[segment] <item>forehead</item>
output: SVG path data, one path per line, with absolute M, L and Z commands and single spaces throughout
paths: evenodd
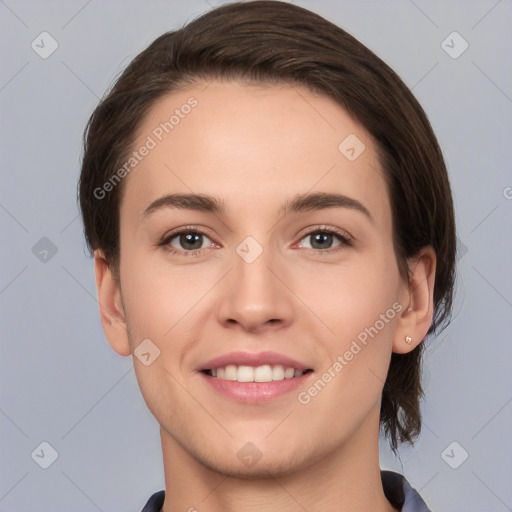
M 312 191 L 339 192 L 372 203 L 370 207 L 376 216 L 386 215 L 389 208 L 386 185 L 373 142 L 369 134 L 336 103 L 326 96 L 315 94 L 303 87 L 281 86 L 257 86 L 231 82 L 209 82 L 171 93 L 152 106 L 140 127 L 132 150 L 139 152 L 139 159 L 126 178 L 122 208 L 138 209 L 139 213 L 152 201 L 167 193 L 205 193 L 224 199 L 227 205 L 252 207 L 256 213 L 267 206 L 272 207 L 292 196 Z

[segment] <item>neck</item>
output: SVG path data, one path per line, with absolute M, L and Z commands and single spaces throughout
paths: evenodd
M 166 496 L 162 512 L 190 511 L 227 512 L 241 511 L 294 512 L 301 509 L 310 512 L 337 512 L 341 511 L 360 512 L 397 512 L 385 497 L 381 480 L 378 456 L 378 410 L 376 415 L 372 413 L 353 436 L 336 449 L 287 472 L 272 472 L 271 468 L 253 478 L 226 475 L 204 464 L 183 449 L 170 434 L 161 427 L 161 435 L 165 472 Z

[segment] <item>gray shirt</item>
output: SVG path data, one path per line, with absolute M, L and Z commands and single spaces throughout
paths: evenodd
M 431 512 L 417 491 L 411 487 L 403 475 L 391 471 L 381 470 L 381 476 L 384 492 L 387 499 L 393 506 L 402 512 Z M 151 496 L 141 512 L 161 512 L 165 497 L 165 491 L 162 490 L 155 493 Z

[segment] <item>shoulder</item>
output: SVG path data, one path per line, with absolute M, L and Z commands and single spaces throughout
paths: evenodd
M 385 470 L 381 470 L 381 476 L 384 492 L 388 500 L 392 503 L 394 507 L 399 508 L 403 512 L 431 512 L 420 495 L 408 482 L 403 475 L 392 471 Z
M 165 494 L 165 490 L 160 490 L 162 491 L 155 492 L 149 499 L 144 507 L 141 512 L 160 512 L 164 502 Z

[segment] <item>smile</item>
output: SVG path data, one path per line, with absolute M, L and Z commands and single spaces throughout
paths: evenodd
M 236 381 L 245 383 L 258 382 L 262 383 L 276 381 L 280 381 L 300 377 L 304 374 L 313 371 L 310 369 L 303 370 L 278 364 L 273 365 L 267 364 L 255 367 L 251 366 L 230 364 L 225 366 L 204 370 L 205 374 L 218 379 L 230 381 Z

